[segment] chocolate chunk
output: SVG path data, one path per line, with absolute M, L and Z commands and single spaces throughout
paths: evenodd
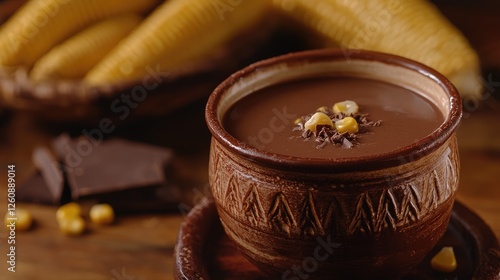
M 64 186 L 64 180 L 62 172 L 60 168 L 59 164 L 48 149 L 43 147 L 37 147 L 33 152 L 32 156 L 32 160 L 34 164 L 40 172 L 50 193 L 53 198 L 54 202 L 58 202 L 62 195 Z
M 76 200 L 88 197 L 112 198 L 122 196 L 118 193 L 126 194 L 127 200 L 140 199 L 146 197 L 153 198 L 157 189 L 166 185 L 165 170 L 166 165 L 172 158 L 172 151 L 168 149 L 124 140 L 115 139 L 97 142 L 93 142 L 84 136 L 73 140 L 64 135 L 54 141 L 53 146 L 62 162 L 64 167 L 71 191 L 72 198 Z
M 16 188 L 16 197 L 18 201 L 24 202 L 28 202 L 44 204 L 59 204 L 60 197 L 55 197 L 42 176 L 41 172 L 37 171 L 33 171 L 31 175 L 23 180 Z
M 64 188 L 64 179 L 59 164 L 48 149 L 43 147 L 38 147 L 33 151 L 32 160 L 38 170 L 32 172 L 30 176 L 23 181 L 21 183 L 17 188 L 16 195 L 19 201 L 40 203 L 45 204 L 60 204 L 63 196 Z
M 66 154 L 65 147 L 66 147 L 70 144 L 72 140 L 68 134 L 62 134 L 57 137 L 57 138 L 53 140 L 52 144 L 52 148 L 58 158 L 59 162 L 63 162 Z
M 58 204 L 72 200 L 76 200 L 80 202 L 91 201 L 110 203 L 119 213 L 128 212 L 169 210 L 177 207 L 181 195 L 179 189 L 166 183 L 165 169 L 173 158 L 173 152 L 169 149 L 119 139 L 95 142 L 83 137 L 72 139 L 67 135 L 62 135 L 53 141 L 53 148 L 59 160 L 58 162 L 47 148 L 36 148 L 33 153 L 32 159 L 38 170 L 22 182 L 16 191 L 20 201 L 32 202 L 46 204 Z

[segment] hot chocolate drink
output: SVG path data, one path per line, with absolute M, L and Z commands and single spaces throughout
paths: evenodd
M 353 77 L 320 77 L 291 81 L 268 87 L 248 95 L 237 102 L 225 115 L 223 121 L 224 128 L 234 137 L 263 151 L 289 156 L 307 158 L 345 158 L 374 155 L 389 152 L 411 144 L 435 131 L 444 122 L 444 117 L 436 105 L 421 95 L 408 89 L 379 81 Z M 373 124 L 364 127 L 353 136 L 352 146 L 333 143 L 320 145 L 315 136 L 307 138 L 303 137 L 303 124 L 313 113 L 327 109 L 331 114 L 333 105 L 344 100 L 354 101 L 359 108 L 359 115 L 363 115 L 367 123 Z

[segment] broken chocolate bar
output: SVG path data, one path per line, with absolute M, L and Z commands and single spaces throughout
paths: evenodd
M 59 204 L 64 190 L 67 198 L 75 201 L 92 200 L 111 204 L 119 212 L 129 212 L 172 209 L 177 206 L 180 193 L 176 188 L 166 182 L 165 170 L 174 155 L 170 149 L 118 139 L 94 142 L 84 137 L 72 139 L 67 135 L 62 135 L 53 141 L 53 148 L 58 158 L 59 162 L 55 160 L 46 148 L 37 148 L 33 154 L 33 161 L 40 172 L 32 175 L 21 188 L 22 200 L 25 201 L 52 204 Z
M 40 171 L 43 178 L 48 188 L 48 190 L 54 199 L 54 201 L 59 200 L 62 196 L 64 185 L 64 180 L 62 172 L 60 168 L 59 164 L 52 154 L 47 148 L 43 147 L 37 147 L 33 152 L 32 156 L 32 160 L 37 169 Z
M 166 181 L 164 170 L 166 164 L 172 157 L 172 152 L 168 149 L 116 139 L 96 143 L 92 143 L 88 138 L 82 137 L 71 141 L 58 139 L 54 143 L 54 147 L 63 164 L 69 184 L 72 198 L 76 200 L 83 197 L 116 191 L 160 185 Z
M 19 200 L 19 201 L 32 202 L 46 204 L 59 204 L 63 195 L 64 187 L 64 178 L 58 162 L 47 148 L 41 147 L 36 147 L 32 155 L 32 160 L 37 170 L 32 172 L 30 176 L 22 182 L 17 189 L 16 194 Z
M 16 189 L 16 197 L 18 201 L 26 202 L 30 202 L 44 204 L 59 204 L 60 197 L 55 197 L 50 190 L 42 176 L 41 172 L 37 171 L 33 171 L 30 176 L 21 181 L 19 185 Z

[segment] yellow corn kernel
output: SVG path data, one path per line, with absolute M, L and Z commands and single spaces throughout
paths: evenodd
M 297 118 L 296 120 L 295 118 L 294 124 L 297 125 L 298 125 L 298 124 L 303 122 L 303 119 L 301 118 Z
M 33 221 L 32 217 L 29 211 L 25 209 L 21 208 L 16 208 L 15 212 L 14 210 L 14 215 L 10 215 L 11 213 L 12 212 L 7 212 L 4 218 L 4 222 L 6 227 L 10 230 L 14 229 L 17 231 L 24 231 L 28 230 L 31 226 Z
M 341 133 L 349 132 L 350 133 L 357 133 L 359 130 L 358 124 L 356 120 L 352 117 L 346 117 L 341 120 L 339 120 L 335 122 L 335 126 L 338 132 Z
M 159 0 L 105 0 L 53 0 L 37 1 L 33 0 L 28 2 L 13 15 L 4 25 L 0 32 L 0 66 L 24 66 L 31 67 L 36 60 L 46 53 L 55 45 L 60 43 L 79 30 L 101 19 L 111 16 L 129 12 L 145 12 L 158 4 Z
M 59 207 L 57 211 L 56 212 L 56 217 L 58 221 L 65 219 L 69 219 L 74 218 L 81 217 L 82 213 L 82 209 L 81 209 L 80 205 L 75 202 L 70 202 Z
M 327 114 L 329 110 L 328 109 L 326 106 L 321 106 L 323 107 L 319 107 L 316 111 L 317 112 L 321 112 Z
M 357 103 L 353 101 L 349 100 L 345 100 L 345 101 L 335 103 L 332 108 L 333 112 L 337 114 L 342 113 L 348 116 L 356 114 L 359 110 L 359 107 Z
M 436 270 L 442 272 L 448 273 L 452 272 L 456 269 L 457 265 L 456 259 L 454 253 L 453 247 L 443 247 L 440 252 L 437 253 L 431 260 L 431 267 Z
M 402 1 L 388 0 L 272 0 L 278 9 L 311 29 L 325 41 L 321 47 L 330 46 L 340 47 L 344 49 L 364 49 L 395 54 L 421 62 L 430 66 L 447 76 L 454 84 L 462 95 L 471 95 L 477 97 L 481 92 L 480 70 L 478 56 L 461 32 L 450 23 L 430 1 L 422 0 L 408 0 Z M 351 50 L 345 50 L 345 54 L 348 59 Z
M 31 72 L 31 80 L 38 81 L 53 79 L 72 79 L 83 78 L 85 74 L 107 54 L 112 48 L 138 25 L 143 20 L 140 16 L 133 14 L 126 14 L 124 15 L 118 15 L 101 21 L 85 29 L 81 32 L 73 36 L 61 44 L 55 47 L 36 62 Z
M 124 80 L 143 78 L 147 73 L 148 67 L 166 73 L 204 58 L 219 46 L 245 29 L 251 27 L 263 17 L 270 8 L 271 4 L 267 0 L 231 1 L 197 0 L 193 1 L 179 0 L 168 0 L 145 19 L 143 23 L 106 56 L 96 67 L 89 72 L 85 78 L 85 82 L 95 85 Z
M 93 206 L 92 206 L 89 213 L 89 216 L 92 223 L 101 225 L 105 225 L 113 223 L 115 217 L 113 208 L 108 204 L 97 204 Z
M 324 113 L 320 112 L 316 112 L 316 113 L 312 115 L 310 119 L 306 122 L 304 126 L 306 130 L 309 130 L 315 132 L 317 131 L 318 127 L 325 126 L 329 126 L 327 127 L 333 128 L 333 123 L 329 116 Z
M 79 235 L 83 234 L 86 228 L 86 224 L 83 218 L 81 217 L 67 217 L 69 218 L 65 218 L 58 220 L 59 228 L 62 233 L 66 235 Z

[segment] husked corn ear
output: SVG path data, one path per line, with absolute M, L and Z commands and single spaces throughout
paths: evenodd
M 479 62 L 477 55 L 462 34 L 429 2 L 425 0 L 348 0 L 273 0 L 274 4 L 280 9 L 314 30 L 328 40 L 330 46 L 334 45 L 351 49 L 365 49 L 395 54 L 409 58 L 431 66 L 449 78 L 455 85 L 463 96 L 478 97 L 481 93 Z
M 145 75 L 147 66 L 154 68 L 158 67 L 163 71 L 169 71 L 185 64 L 195 61 L 212 52 L 220 45 L 243 29 L 256 22 L 271 6 L 268 0 L 236 1 L 198 0 L 189 1 L 183 0 L 169 0 L 159 7 L 133 32 L 114 49 L 93 69 L 87 74 L 85 81 L 90 84 L 100 84 L 122 80 L 139 78 Z
M 39 81 L 51 79 L 70 79 L 83 78 L 87 72 L 128 34 L 141 22 L 142 18 L 134 14 L 124 14 L 115 16 L 101 21 L 85 29 L 54 48 L 36 62 L 31 72 L 31 79 L 35 81 Z
M 32 66 L 35 61 L 54 46 L 89 24 L 106 17 L 128 12 L 143 12 L 155 6 L 158 2 L 158 0 L 64 0 L 31 0 L 6 22 L 4 26 L 0 31 L 0 66 Z

